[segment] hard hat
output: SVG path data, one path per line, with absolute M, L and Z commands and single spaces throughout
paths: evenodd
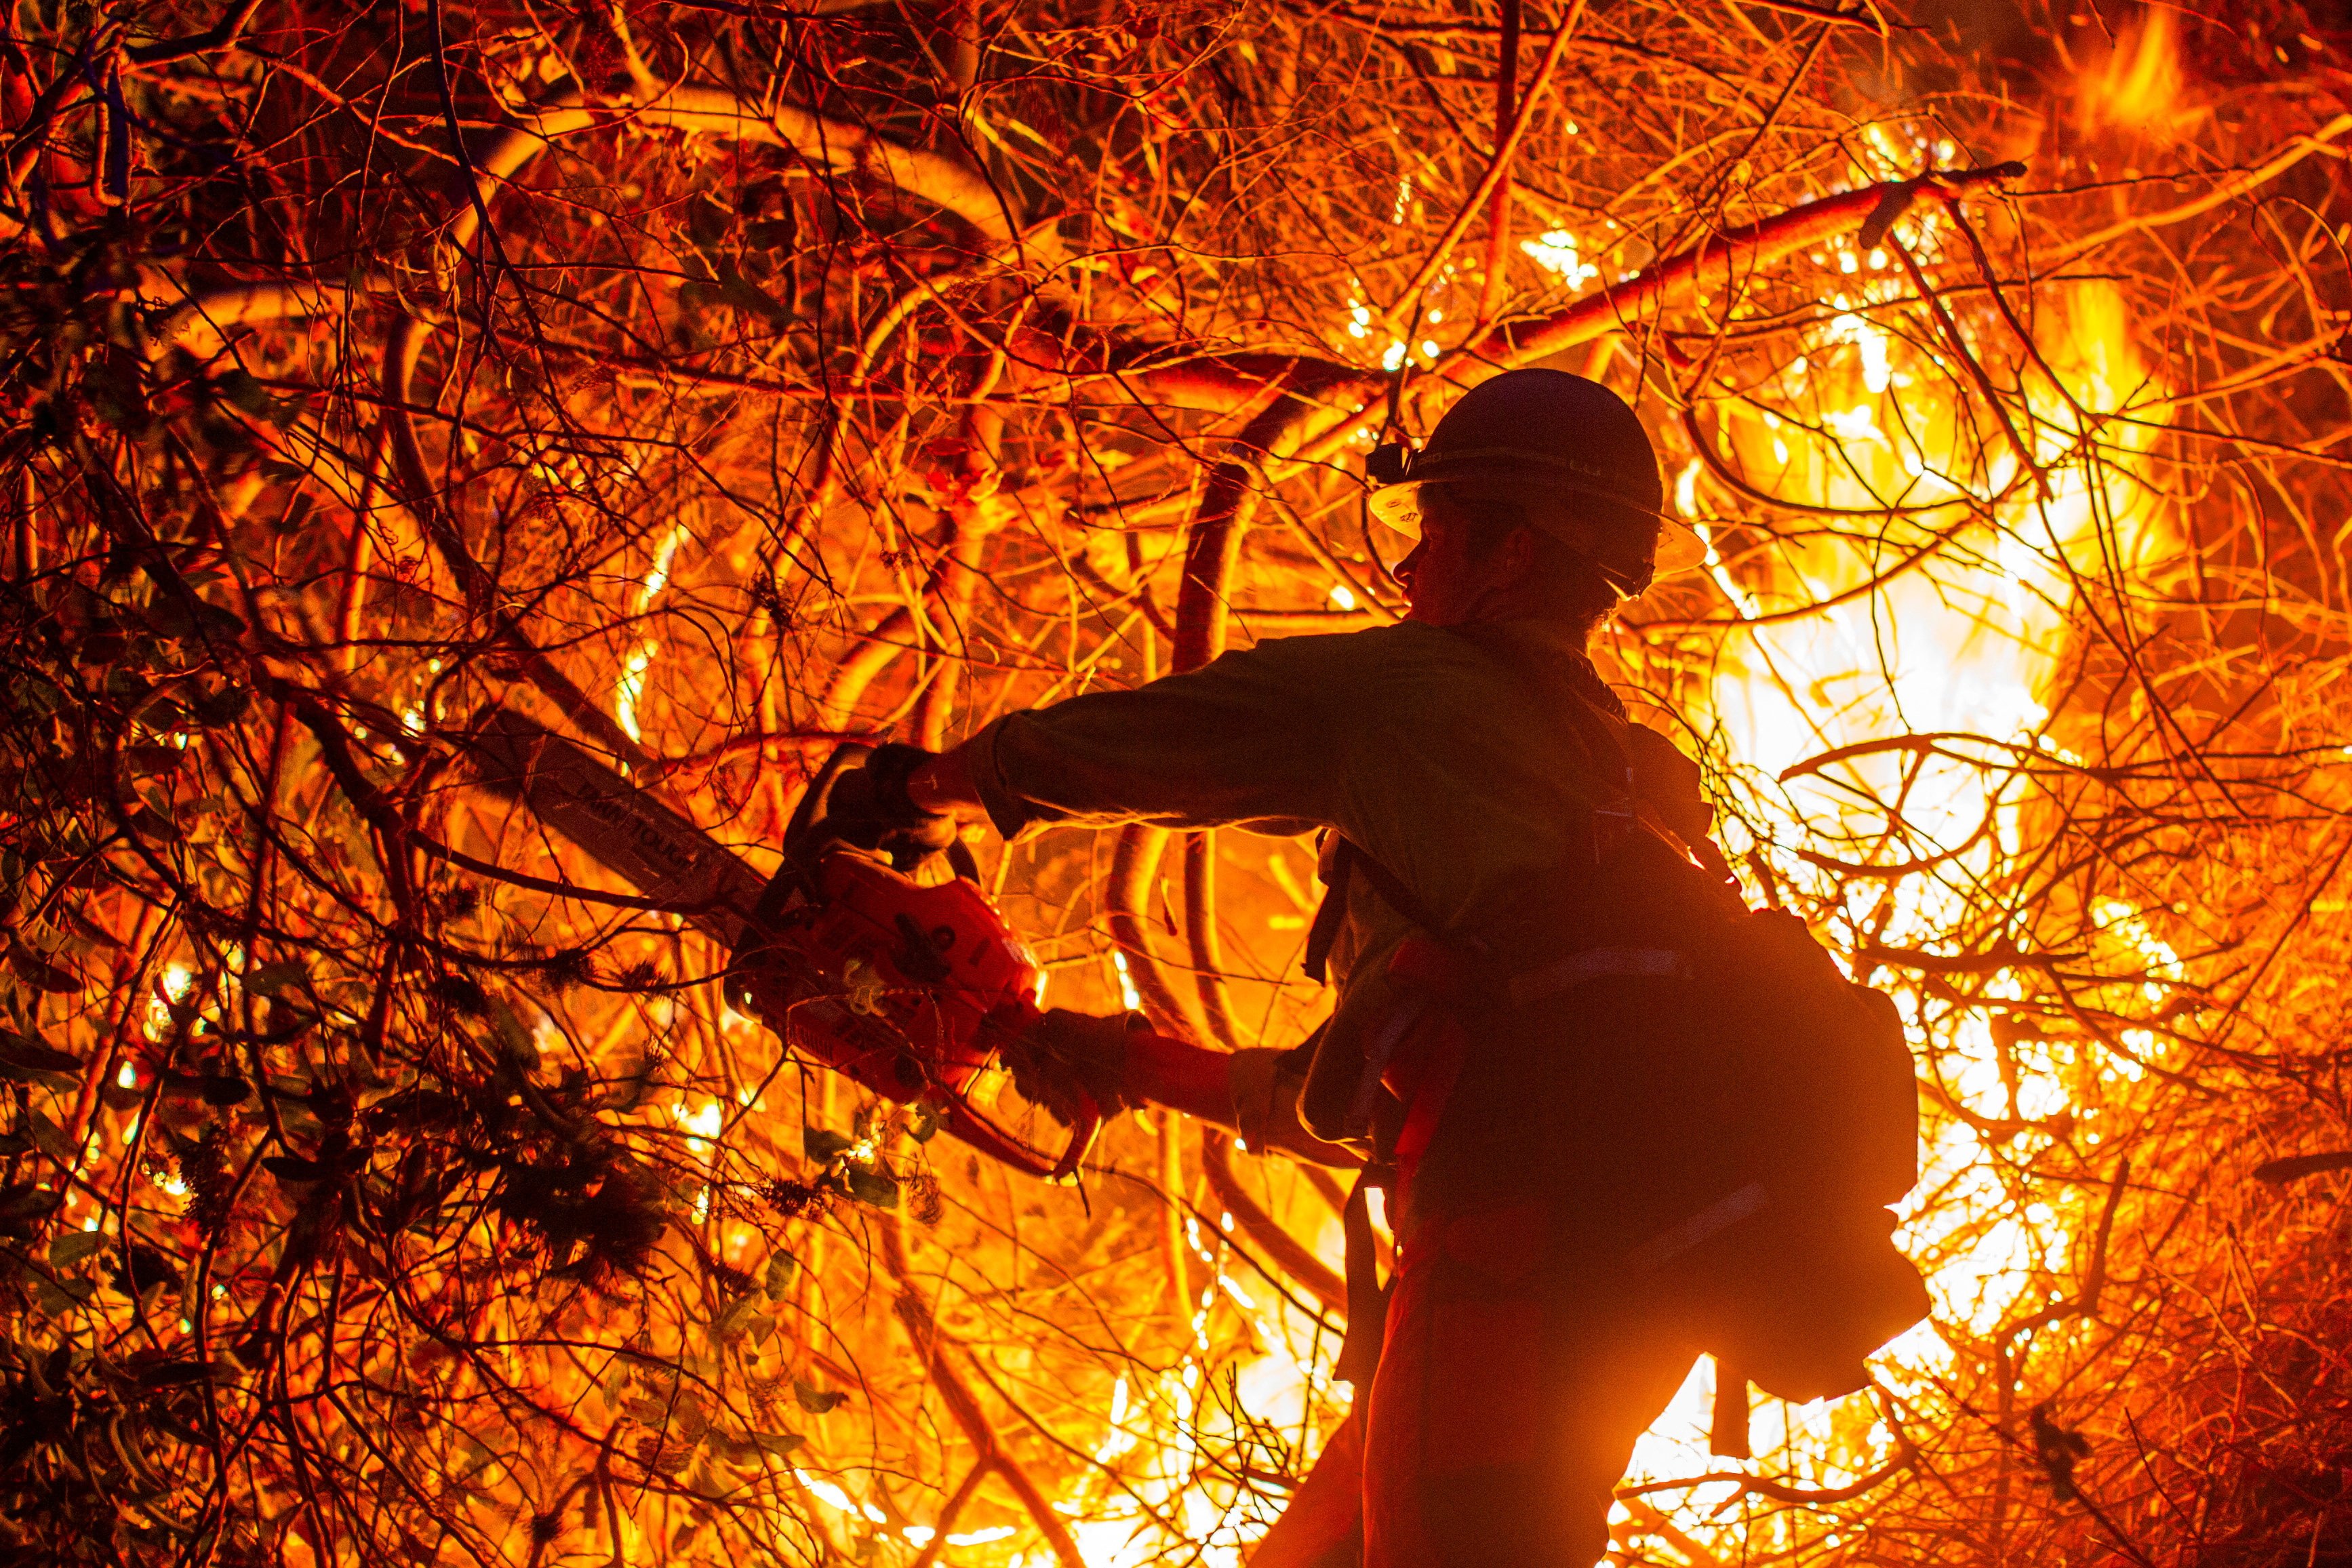
M 1381 444 L 1367 459 L 1370 513 L 1379 523 L 1411 539 L 1421 534 L 1421 486 L 1437 483 L 1467 499 L 1491 498 L 1519 503 L 1529 525 L 1560 540 L 1591 563 L 1622 597 L 1643 592 L 1656 574 L 1699 563 L 1706 550 L 1688 528 L 1665 515 L 1656 457 L 1646 433 L 1630 407 L 1606 386 L 1583 377 L 1555 370 L 1524 369 L 1506 372 L 1470 390 L 1442 417 L 1426 444 L 1417 451 L 1402 444 Z

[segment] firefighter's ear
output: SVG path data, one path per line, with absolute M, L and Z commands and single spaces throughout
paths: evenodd
M 1522 525 L 1512 528 L 1503 541 L 1499 565 L 1507 577 L 1514 580 L 1526 576 L 1535 569 L 1541 549 L 1539 537 L 1532 527 Z

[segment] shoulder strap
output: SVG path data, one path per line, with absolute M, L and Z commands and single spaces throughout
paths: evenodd
M 1337 841 L 1324 894 L 1311 923 L 1302 967 L 1307 977 L 1318 984 L 1326 983 L 1328 957 L 1344 917 L 1348 887 L 1353 873 L 1360 871 L 1381 898 L 1412 925 L 1433 936 L 1443 935 L 1444 925 L 1397 875 L 1343 835 Z
M 1444 935 L 1444 925 L 1399 877 L 1360 848 L 1349 845 L 1347 852 L 1383 900 L 1410 923 L 1433 936 Z
M 1347 890 L 1355 853 L 1353 843 L 1342 837 L 1334 849 L 1332 863 L 1325 883 L 1325 891 L 1310 924 L 1302 966 L 1305 976 L 1319 986 L 1327 983 L 1328 958 L 1344 917 Z
M 1616 836 L 1633 829 L 1639 819 L 1628 718 L 1622 704 L 1587 659 L 1560 659 L 1556 667 L 1527 674 L 1538 686 L 1562 700 L 1561 716 L 1582 736 L 1602 767 L 1604 776 L 1595 781 L 1608 801 L 1590 809 L 1591 823 L 1582 846 L 1594 866 L 1604 859 Z M 1304 974 L 1318 984 L 1327 983 L 1328 956 L 1344 918 L 1350 874 L 1360 868 L 1385 902 L 1410 923 L 1436 936 L 1445 929 L 1400 877 L 1343 836 L 1336 846 L 1324 895 L 1311 921 L 1302 965 Z M 1475 626 L 1453 629 L 1498 661 L 1503 655 Z M 1614 763 L 1617 779 L 1604 777 Z

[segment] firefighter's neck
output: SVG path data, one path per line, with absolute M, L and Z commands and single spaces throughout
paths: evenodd
M 1555 594 L 1534 571 L 1538 551 L 1533 533 L 1518 528 L 1481 555 L 1468 551 L 1467 530 L 1450 528 L 1441 521 L 1431 527 L 1407 563 L 1405 577 L 1411 606 L 1408 619 L 1439 627 L 1516 621 L 1563 620 Z

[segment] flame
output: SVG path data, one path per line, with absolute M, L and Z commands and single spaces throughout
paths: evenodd
M 1971 413 L 1941 371 L 1892 338 L 1867 313 L 1896 294 L 1893 281 L 1872 280 L 1860 301 L 1839 295 L 1828 352 L 1792 365 L 1820 412 L 1811 429 L 1771 414 L 1738 419 L 1727 444 L 1751 475 L 1781 473 L 1781 493 L 1856 510 L 1961 497 L 1965 487 L 1989 516 L 1954 533 L 1946 551 L 1866 591 L 1878 573 L 1908 551 L 1897 538 L 1778 540 L 1770 570 L 1750 561 L 1734 575 L 1710 536 L 1708 568 L 1746 620 L 1855 593 L 1819 612 L 1748 626 L 1722 651 L 1707 695 L 1727 751 L 1775 803 L 1762 838 L 1729 847 L 1762 855 L 1786 883 L 1803 886 L 1811 868 L 1790 845 L 1890 864 L 1942 856 L 1931 871 L 1887 883 L 1889 901 L 1874 939 L 1889 946 L 1937 948 L 2031 831 L 2026 802 L 2005 773 L 1886 750 L 1780 780 L 1790 768 L 1836 748 L 1886 737 L 1980 737 L 1984 742 L 2059 750 L 2050 730 L 2049 686 L 2063 653 L 2078 582 L 2111 581 L 2150 569 L 2166 536 L 2134 471 L 2158 397 L 2134 348 L 2122 298 L 2109 285 L 2084 282 L 2060 298 L 2056 323 L 2037 347 L 2058 381 L 2028 375 L 2031 458 L 2047 486 L 2021 480 L 2013 450 L 1978 474 L 1946 473 L 1980 437 L 1960 422 Z M 1958 1118 L 1932 1120 L 1920 1181 L 1897 1239 L 1914 1257 L 1935 1263 L 1930 1280 L 1937 1320 L 1976 1335 L 2008 1320 L 2040 1269 L 2064 1264 L 2076 1217 L 2044 1205 L 2013 1203 L 1970 1128 Z M 1759 1469 L 1776 1465 L 1815 1485 L 1844 1484 L 1892 1456 L 1895 1439 L 1863 1396 L 1801 1409 L 1769 1404 L 1759 1419 Z M 1958 1097 L 1989 1118 L 2046 1117 L 2068 1109 L 2074 1047 L 2052 1047 L 2003 1084 L 1987 1016 L 1966 1012 L 1928 1045 Z M 1630 1479 L 1635 1483 L 1707 1474 L 1713 1369 L 1703 1362 L 1637 1448 Z M 1880 1380 L 1901 1393 L 1950 1371 L 1952 1352 L 1931 1322 L 1901 1338 L 1881 1356 Z M 1708 1514 L 1737 1492 L 1732 1482 L 1649 1494 L 1675 1527 L 1702 1542 L 1740 1527 Z M 2173 972 L 2179 960 L 2126 904 L 2097 912 L 2108 937 L 2138 951 L 2154 977 Z M 1686 515 L 1696 510 L 1696 470 L 1686 471 L 1676 499 Z M 2137 1076 L 2137 1064 L 2116 1061 L 2100 1070 L 2111 1080 Z M 1795 1544 L 1748 1535 L 1751 1552 Z M 1922 519 L 1919 528 L 1948 528 L 1960 514 Z M 2148 1055 L 2162 1050 L 2147 1035 L 2127 1043 Z M 1759 1521 L 1766 1535 L 1791 1528 L 1780 1517 Z
M 1559 277 L 1569 289 L 1577 289 L 1600 277 L 1600 268 L 1580 259 L 1578 238 L 1569 230 L 1555 229 L 1546 232 L 1538 238 L 1521 241 L 1518 247 L 1540 267 Z
M 2187 83 L 2178 47 L 2177 24 L 2170 9 L 2151 6 L 2137 24 L 2124 32 L 2100 67 L 2082 74 L 2077 100 L 2080 120 L 2086 131 L 2108 126 L 2169 138 L 2200 117 L 2200 111 L 2183 103 Z
M 2137 473 L 2161 397 L 2134 345 L 2123 297 L 2103 281 L 2044 292 L 2034 361 L 2019 344 L 1972 343 L 1972 351 L 2026 364 L 2018 444 L 2006 444 L 1972 389 L 1956 382 L 1945 348 L 1888 329 L 1911 290 L 1887 250 L 1842 248 L 1828 329 L 1782 368 L 1786 402 L 1727 420 L 1725 455 L 1788 497 L 1865 515 L 1890 506 L 1929 509 L 1871 536 L 1808 530 L 1761 555 L 1708 509 L 1703 460 L 1675 474 L 1673 501 L 1706 545 L 1706 569 L 1743 626 L 1719 652 L 1698 713 L 1769 807 L 1760 838 L 1727 846 L 1763 858 L 1786 886 L 1819 881 L 1795 845 L 1863 862 L 1942 857 L 1930 872 L 1893 880 L 1875 940 L 1890 947 L 1943 947 L 2032 831 L 2028 801 L 2004 772 L 1891 751 L 1780 779 L 1822 753 L 1874 739 L 1937 734 L 2060 755 L 2050 699 L 2083 585 L 2126 585 L 2155 569 L 2168 537 Z M 1931 1121 L 1921 1183 L 1898 1239 L 1931 1267 L 1936 1321 L 1967 1337 L 1995 1330 L 2067 1255 L 2080 1216 L 2048 1203 L 2016 1203 L 1966 1122 Z M 1144 1511 L 1181 1520 L 1209 1563 L 1237 1562 L 1235 1541 L 1253 1535 L 1230 1487 L 1192 1469 L 1204 1442 L 1231 1438 L 1210 1426 L 1191 1363 L 1130 1393 L 1122 1378 L 1096 1457 L 1125 1463 L 1133 1497 L 1082 1493 L 1073 1533 L 1090 1564 L 1139 1563 L 1155 1557 Z M 2145 1070 L 2126 1060 L 2085 1062 L 2090 1046 L 2041 1042 L 2005 1083 L 1986 1015 L 1978 1010 L 1941 1026 L 1928 1049 L 1960 1103 L 1990 1118 L 2095 1117 L 2069 1092 L 2084 1077 L 2126 1082 Z M 1850 1484 L 1893 1458 L 1896 1436 L 1866 1396 L 1798 1408 L 1769 1401 L 1757 1412 L 1757 1467 L 1815 1487 Z M 1243 1408 L 1282 1423 L 1340 1409 L 1294 1313 L 1219 1272 L 1192 1322 L 1197 1346 L 1206 1346 L 1207 1297 L 1221 1291 L 1265 1349 L 1236 1372 Z M 1635 1451 L 1628 1479 L 1635 1485 L 1722 1472 L 1707 1450 L 1715 1368 L 1703 1360 Z M 1796 1548 L 1800 1523 L 1785 1516 L 1710 1518 L 1738 1487 L 1717 1482 L 1650 1493 L 1643 1499 L 1688 1540 L 1730 1553 Z M 1953 1351 L 1930 1322 L 1881 1354 L 1878 1381 L 1903 1396 L 1952 1372 Z M 2131 906 L 2113 902 L 2096 911 L 2103 938 L 2139 956 L 2153 1002 L 2179 960 Z M 1920 218 L 1902 236 L 1925 263 L 1937 256 L 1934 220 Z M 1887 570 L 1941 531 L 1941 550 L 1902 572 Z M 2164 1048 L 2142 1031 L 2123 1042 L 2146 1059 Z M 1136 1005 L 1122 955 L 1113 954 L 1124 1002 Z M 1853 594 L 1818 612 L 1770 617 Z
M 644 739 L 639 711 L 646 695 L 647 673 L 660 648 L 657 641 L 644 640 L 625 657 L 622 671 L 615 683 L 614 715 L 616 723 L 634 742 Z M 681 522 L 668 529 L 656 549 L 651 567 L 640 583 L 635 601 L 635 614 L 642 620 L 668 584 L 677 549 L 691 537 L 688 528 Z

